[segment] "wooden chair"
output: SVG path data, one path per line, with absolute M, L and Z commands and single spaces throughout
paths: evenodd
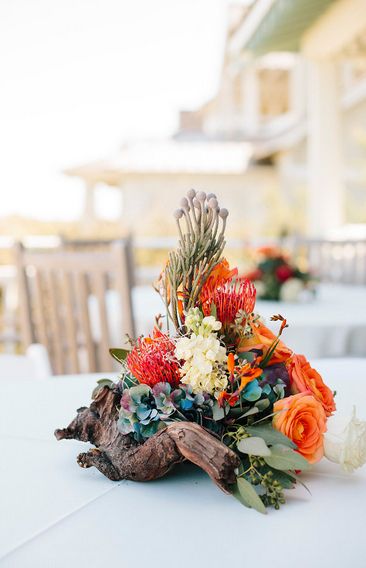
M 119 318 L 120 328 L 119 345 L 112 346 L 123 346 L 125 334 L 134 336 L 135 332 L 131 293 L 132 271 L 130 249 L 130 239 L 112 243 L 102 251 L 57 249 L 51 252 L 42 250 L 28 250 L 20 244 L 16 245 L 16 257 L 19 299 L 21 337 L 24 347 L 36 342 L 43 344 L 48 351 L 54 374 L 108 371 L 113 369 L 113 363 L 109 354 L 111 321 L 115 317 Z M 106 298 L 111 289 L 119 301 L 119 307 L 107 305 Z M 98 309 L 93 313 L 92 305 Z

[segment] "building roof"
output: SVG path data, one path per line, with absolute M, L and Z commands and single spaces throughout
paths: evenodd
M 299 51 L 303 35 L 313 24 L 336 0 L 257 0 L 252 9 L 232 40 L 235 49 L 245 50 L 260 55 L 275 51 Z
M 67 175 L 81 177 L 98 181 L 108 181 L 108 183 L 118 183 L 125 175 L 135 173 L 178 173 L 201 174 L 239 174 L 245 172 L 252 154 L 251 144 L 243 142 L 228 142 L 178 141 L 169 139 L 162 141 L 149 141 L 130 143 L 125 145 L 118 154 L 107 159 L 93 162 L 64 170 Z

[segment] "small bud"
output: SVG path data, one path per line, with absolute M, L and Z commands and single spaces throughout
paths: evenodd
M 200 191 L 199 193 L 198 191 L 197 198 L 198 200 L 203 203 L 206 199 L 206 193 L 202 191 Z
M 213 198 L 216 199 L 216 195 L 212 193 L 208 193 L 210 194 L 207 194 L 207 199 L 208 201 Z
M 194 198 L 193 201 L 193 205 L 198 209 L 200 209 L 200 203 L 198 199 L 196 198 Z
M 177 218 L 177 220 L 181 218 L 182 218 L 183 214 L 184 214 L 182 209 L 177 209 L 176 211 L 175 209 L 174 216 L 176 220 Z
M 211 209 L 217 209 L 218 205 L 218 203 L 217 199 L 212 197 L 209 201 L 208 204 Z
M 196 195 L 196 190 L 192 189 L 190 189 L 187 194 L 187 197 L 190 199 L 194 199 L 194 198 Z
M 228 217 L 229 213 L 227 209 L 226 208 L 222 208 L 222 210 L 221 208 L 219 214 L 222 219 L 226 219 Z

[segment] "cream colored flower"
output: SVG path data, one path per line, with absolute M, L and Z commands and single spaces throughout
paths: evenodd
M 191 337 L 182 337 L 177 340 L 175 353 L 177 358 L 184 361 L 181 371 L 181 382 L 190 385 L 194 393 L 205 392 L 212 394 L 217 391 L 223 390 L 227 385 L 227 379 L 225 374 L 220 365 L 226 362 L 227 357 L 226 350 L 220 343 L 215 332 L 221 328 L 221 323 L 215 320 L 214 316 L 203 317 L 198 308 L 193 308 L 187 313 L 185 323 L 187 330 L 192 332 Z
M 339 416 L 338 413 L 328 419 L 327 424 L 327 431 L 324 436 L 324 453 L 326 458 L 333 462 L 340 464 L 345 471 L 350 472 L 360 467 L 366 463 L 366 422 L 359 420 L 356 416 L 356 410 L 353 406 L 353 411 L 350 419 L 344 416 Z

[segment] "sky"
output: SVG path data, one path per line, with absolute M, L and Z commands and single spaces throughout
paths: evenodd
M 218 82 L 224 47 L 228 0 L 0 0 L 0 216 L 16 214 L 42 219 L 69 220 L 77 218 L 81 211 L 83 192 L 82 183 L 61 174 L 63 168 L 115 153 L 124 141 L 133 138 L 161 138 L 169 135 L 177 129 L 178 109 L 194 109 L 214 95 Z M 110 202 L 105 204 L 105 216 L 113 215 L 114 203 L 111 195 Z

